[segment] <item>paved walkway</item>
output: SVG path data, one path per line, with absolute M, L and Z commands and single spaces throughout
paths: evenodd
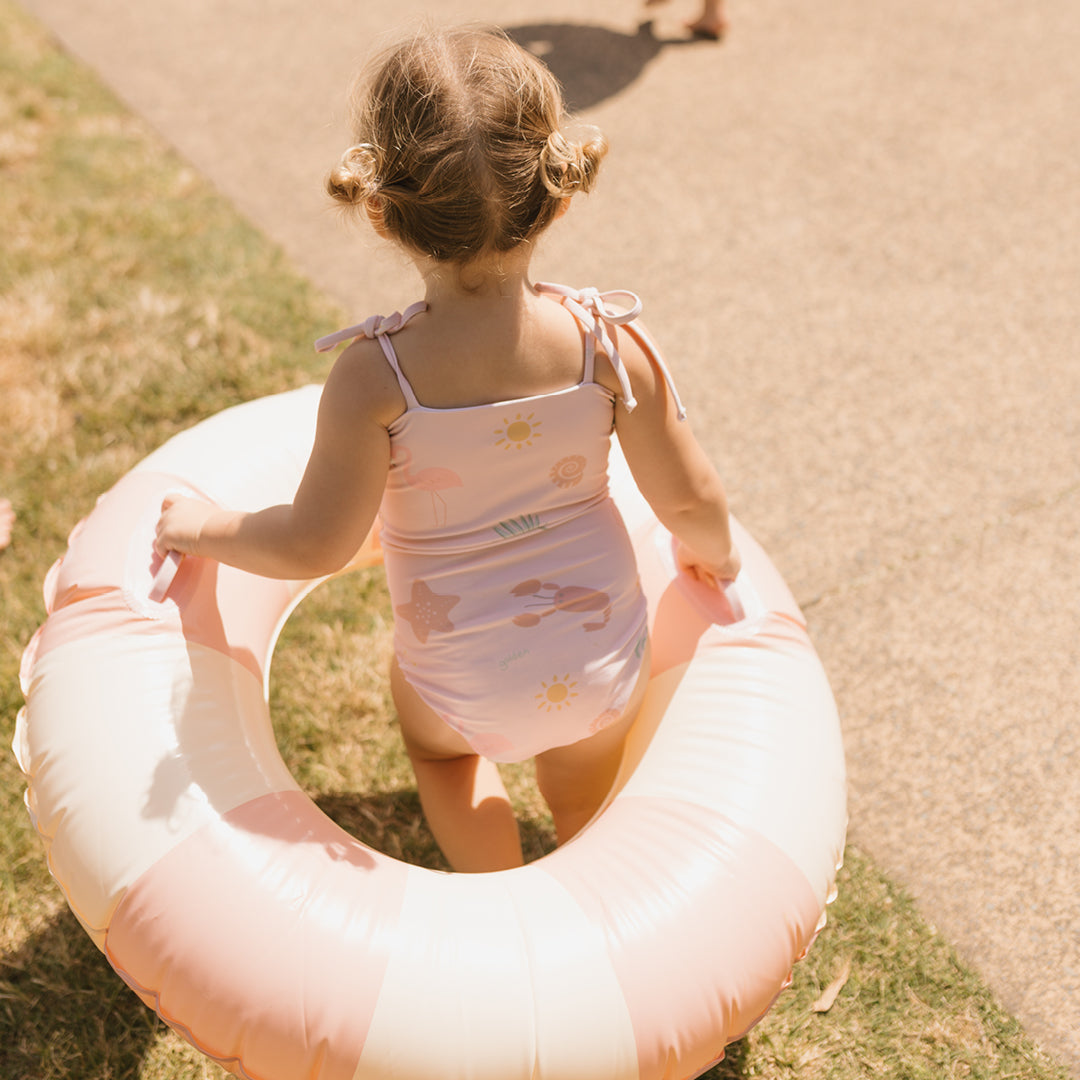
M 812 4 L 730 0 L 734 31 L 723 46 L 678 41 L 689 0 L 659 10 L 653 35 L 637 29 L 643 13 L 632 0 L 457 0 L 437 7 L 444 14 L 499 22 L 546 56 L 587 118 L 603 126 L 613 144 L 600 189 L 552 233 L 539 258 L 542 277 L 636 288 L 693 404 L 697 430 L 722 467 L 737 511 L 778 561 L 807 612 L 840 701 L 850 758 L 852 838 L 916 895 L 926 916 L 974 962 L 1031 1033 L 1080 1075 L 1080 238 L 1080 5 L 1058 1 L 825 0 Z M 343 229 L 320 195 L 320 179 L 347 142 L 340 103 L 353 65 L 383 32 L 431 7 L 416 0 L 145 0 L 22 0 L 357 317 L 402 306 L 418 292 L 413 270 Z

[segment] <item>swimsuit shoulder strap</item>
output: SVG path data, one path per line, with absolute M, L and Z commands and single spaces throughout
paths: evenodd
M 685 419 L 686 411 L 669 370 L 658 348 L 636 321 L 642 309 L 642 302 L 637 295 L 627 290 L 613 290 L 602 293 L 593 288 L 579 290 L 558 284 L 538 282 L 536 287 L 539 292 L 558 298 L 577 319 L 586 331 L 585 381 L 593 381 L 595 344 L 599 342 L 608 357 L 620 386 L 626 411 L 631 412 L 636 406 L 628 376 L 610 331 L 617 326 L 624 326 L 643 349 L 662 374 L 675 402 L 679 420 Z M 629 306 L 622 310 L 612 307 L 613 303 L 620 298 L 629 299 Z
M 409 408 L 417 408 L 418 402 L 410 384 L 402 372 L 396 353 L 390 341 L 390 335 L 401 329 L 416 315 L 428 309 L 425 301 L 419 301 L 407 307 L 404 313 L 396 312 L 386 317 L 375 315 L 361 323 L 320 338 L 314 343 L 317 352 L 327 352 L 343 342 L 351 342 L 360 338 L 374 339 L 378 341 L 389 364 L 394 372 Z

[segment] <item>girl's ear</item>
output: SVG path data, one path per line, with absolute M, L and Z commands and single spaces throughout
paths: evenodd
M 571 200 L 571 196 L 565 196 L 559 199 L 559 205 L 555 213 L 553 220 L 557 220 L 566 214 L 570 208 Z

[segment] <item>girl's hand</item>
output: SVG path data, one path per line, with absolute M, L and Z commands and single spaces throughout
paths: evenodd
M 198 547 L 203 528 L 210 517 L 217 512 L 216 506 L 198 499 L 171 495 L 165 497 L 162 504 L 162 512 L 157 524 L 154 546 L 156 552 L 164 558 L 170 550 L 186 555 L 198 555 Z
M 683 542 L 679 541 L 676 548 L 676 558 L 678 565 L 696 580 L 717 589 L 722 588 L 723 584 L 733 582 L 741 567 L 741 560 L 737 549 L 732 545 L 728 558 L 722 564 L 715 564 L 703 559 Z

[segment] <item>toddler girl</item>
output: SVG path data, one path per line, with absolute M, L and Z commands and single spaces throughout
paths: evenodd
M 449 863 L 458 871 L 494 870 L 522 864 L 517 825 L 495 763 L 535 758 L 537 785 L 550 806 L 560 843 L 591 819 L 611 786 L 649 674 L 646 612 L 630 541 L 606 487 L 611 430 L 616 430 L 635 480 L 661 521 L 680 539 L 680 561 L 694 575 L 713 582 L 733 578 L 738 570 L 722 484 L 682 419 L 682 408 L 662 359 L 637 321 L 637 297 L 532 283 L 528 270 L 536 239 L 594 181 L 607 145 L 599 134 L 569 138 L 558 85 L 546 67 L 498 31 L 469 29 L 422 31 L 381 58 L 358 100 L 356 140 L 327 180 L 332 197 L 365 213 L 378 232 L 410 253 L 426 283 L 425 300 L 387 318 L 377 317 L 318 342 L 320 350 L 349 341 L 325 381 L 312 453 L 293 502 L 247 514 L 170 496 L 157 528 L 157 549 L 213 558 L 267 576 L 304 580 L 338 571 L 360 547 L 378 511 L 395 626 L 392 690 L 426 818 Z

